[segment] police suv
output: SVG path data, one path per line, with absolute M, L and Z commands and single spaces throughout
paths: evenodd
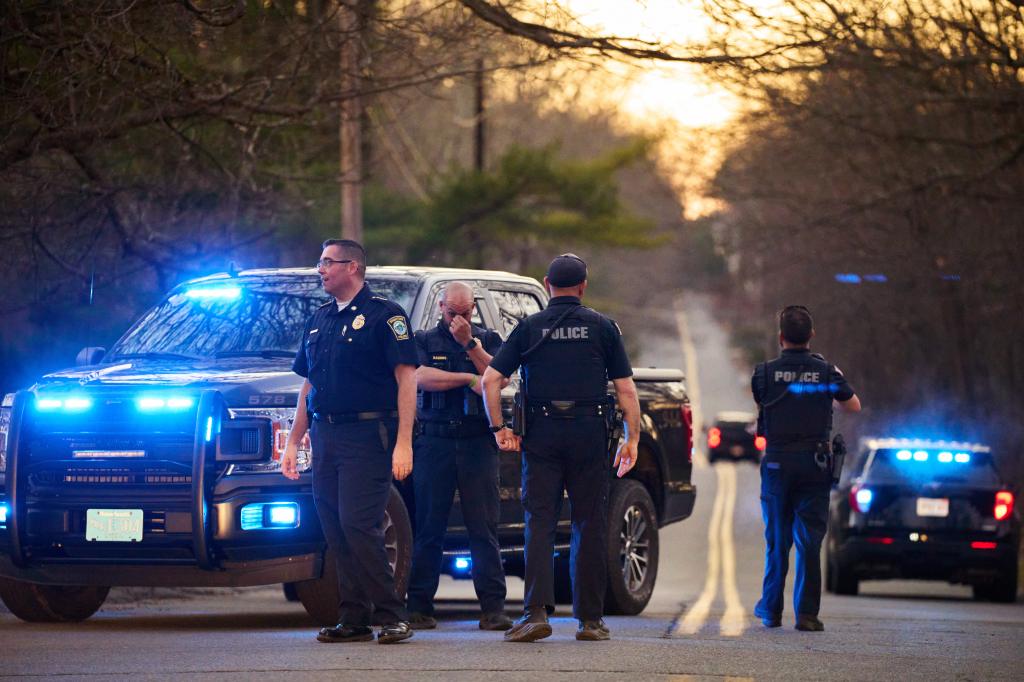
M 88 618 L 102 605 L 111 586 L 248 586 L 280 583 L 322 625 L 336 620 L 337 590 L 312 498 L 308 438 L 300 452 L 300 480 L 291 482 L 279 473 L 301 381 L 290 369 L 305 321 L 326 299 L 313 269 L 274 269 L 215 275 L 184 283 L 147 312 L 110 349 L 86 348 L 78 356 L 79 367 L 47 375 L 29 389 L 5 396 L 0 411 L 0 597 L 13 614 L 27 621 L 70 621 Z M 626 479 L 615 480 L 610 498 L 608 611 L 629 614 L 641 612 L 651 597 L 658 568 L 658 528 L 690 516 L 696 496 L 691 480 L 691 412 L 679 370 L 637 369 L 635 375 L 643 412 L 639 463 Z M 477 322 L 506 336 L 520 319 L 543 308 L 547 295 L 536 280 L 503 272 L 435 268 L 369 267 L 368 286 L 406 309 L 415 330 L 436 325 L 439 295 L 447 281 L 466 280 L 476 288 Z M 523 575 L 523 533 L 519 453 L 500 453 L 500 545 L 508 574 Z M 411 558 L 415 501 L 409 483 L 393 487 L 384 522 L 387 548 L 400 592 L 404 594 Z M 468 577 L 472 571 L 467 534 L 457 500 L 449 520 L 445 570 L 457 577 Z M 571 601 L 568 565 L 569 522 L 566 508 L 558 530 L 556 591 L 559 601 Z M 510 418 L 516 381 L 502 392 L 506 416 Z
M 972 585 L 975 598 L 1007 602 L 1016 600 L 1020 535 L 1020 515 L 1015 509 L 1015 496 L 996 470 L 989 447 L 977 444 L 926 440 L 881 438 L 864 440 L 837 491 L 832 493 L 826 564 L 826 589 L 837 594 L 856 595 L 861 580 L 895 578 L 940 580 Z

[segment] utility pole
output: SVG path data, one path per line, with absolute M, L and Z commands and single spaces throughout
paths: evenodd
M 341 219 L 341 238 L 357 240 L 361 243 L 363 239 L 362 191 L 362 114 L 360 63 L 362 18 L 359 11 L 359 0 L 339 0 L 339 26 L 341 35 L 340 54 L 340 84 L 342 96 L 340 107 L 339 140 Z

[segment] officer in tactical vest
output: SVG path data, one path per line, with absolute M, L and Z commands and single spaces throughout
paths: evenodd
M 505 635 L 505 641 L 533 642 L 553 633 L 547 617 L 554 609 L 553 542 L 565 490 L 569 496 L 572 533 L 571 557 L 574 616 L 579 620 L 577 640 L 607 640 L 610 634 L 602 619 L 607 576 L 607 506 L 610 482 L 609 465 L 616 467 L 621 478 L 636 464 L 640 410 L 630 364 L 616 323 L 580 303 L 587 284 L 587 266 L 577 255 L 565 254 L 552 260 L 544 283 L 551 296 L 547 309 L 523 319 L 510 335 L 484 375 L 484 393 L 488 416 L 500 448 L 512 451 L 520 446 L 520 437 L 501 422 L 500 385 L 520 367 L 520 397 L 525 414 L 522 474 L 522 498 L 525 514 L 525 613 Z M 608 380 L 613 381 L 626 424 L 626 439 L 612 462 L 609 453 L 609 413 L 613 409 L 608 394 Z
M 755 614 L 769 628 L 781 626 L 783 595 L 791 545 L 795 542 L 797 551 L 794 602 L 797 630 L 820 631 L 825 628 L 818 618 L 821 590 L 820 549 L 827 525 L 830 487 L 832 479 L 830 441 L 834 401 L 845 411 L 856 412 L 861 409 L 859 400 L 839 369 L 808 349 L 814 333 L 811 315 L 804 306 L 788 306 L 779 313 L 781 356 L 756 366 L 752 378 L 753 397 L 759 407 L 758 433 L 766 437 L 767 445 L 761 464 L 761 501 L 765 524 L 766 556 L 762 596 L 755 608 Z
M 486 419 L 482 399 L 480 378 L 502 343 L 498 333 L 471 323 L 475 307 L 473 288 L 464 282 L 451 282 L 445 287 L 439 303 L 440 319 L 435 327 L 415 334 L 420 366 L 417 370 L 417 434 L 414 444 L 414 485 L 417 526 L 407 604 L 413 629 L 431 629 L 437 626 L 432 607 L 442 567 L 444 539 L 455 490 L 459 491 L 461 510 L 470 543 L 472 577 L 482 613 L 478 627 L 484 630 L 506 630 L 513 624 L 504 611 L 506 587 L 497 535 L 499 515 L 498 451 Z

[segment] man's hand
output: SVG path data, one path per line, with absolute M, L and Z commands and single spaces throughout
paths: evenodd
M 472 338 L 472 327 L 463 317 L 454 317 L 449 328 L 452 335 L 459 344 L 464 347 Z
M 495 433 L 495 439 L 500 450 L 505 451 L 516 451 L 520 449 L 521 444 L 521 440 L 510 428 L 506 427 Z
M 282 457 L 281 464 L 281 470 L 283 475 L 287 478 L 293 480 L 299 480 L 299 475 L 297 468 L 297 446 L 293 444 L 289 443 Z
M 627 474 L 635 465 L 638 457 L 638 450 L 637 443 L 630 440 L 628 440 L 618 448 L 612 467 L 617 467 L 617 477 L 621 478 Z
M 398 480 L 404 480 L 412 472 L 413 466 L 413 455 L 411 445 L 407 443 L 396 443 L 393 453 L 393 475 Z

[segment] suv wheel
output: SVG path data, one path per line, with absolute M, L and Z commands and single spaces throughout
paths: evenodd
M 850 569 L 841 563 L 830 545 L 827 555 L 826 566 L 826 587 L 829 592 L 840 595 L 855 596 L 859 593 L 859 582 Z
M 976 600 L 989 600 L 1002 603 L 1013 603 L 1017 600 L 1018 584 L 1018 569 L 1016 561 L 1008 561 L 999 575 L 991 582 L 973 586 L 973 595 Z
M 643 485 L 636 481 L 626 480 L 613 481 L 609 505 L 609 523 L 607 549 L 608 583 L 605 613 L 619 615 L 634 615 L 643 611 L 651 597 L 657 576 L 659 545 L 657 517 L 652 499 Z
M 32 583 L 5 578 L 0 578 L 0 598 L 14 616 L 28 622 L 73 622 L 85 620 L 95 613 L 103 604 L 111 588 L 100 586 L 57 586 Z
M 406 506 L 397 489 L 392 486 L 386 508 L 383 526 L 385 539 L 385 547 L 394 576 L 397 595 L 404 600 L 408 585 L 412 554 L 412 527 Z M 324 626 L 335 625 L 338 621 L 339 595 L 336 574 L 337 568 L 331 552 L 325 552 L 321 578 L 294 583 L 296 593 L 307 612 L 317 624 Z

